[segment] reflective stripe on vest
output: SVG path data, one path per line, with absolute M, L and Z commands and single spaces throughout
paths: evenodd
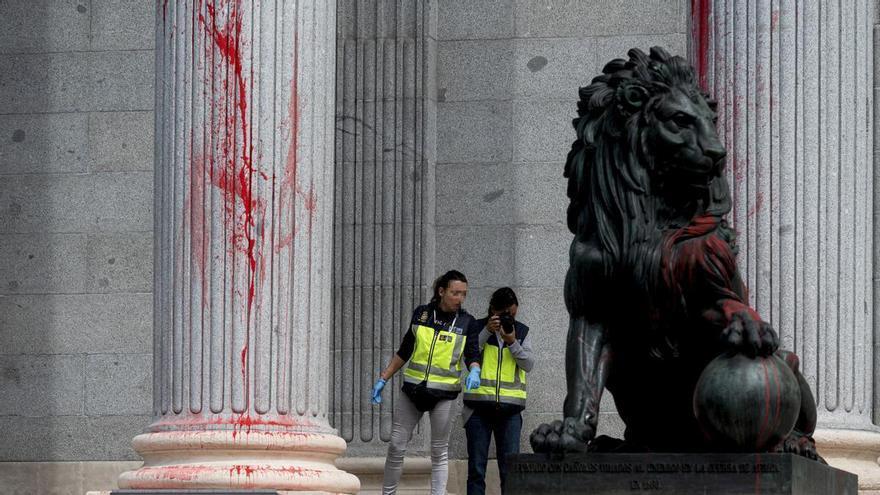
M 460 377 L 461 373 L 461 357 L 464 349 L 465 335 L 443 330 L 438 330 L 424 325 L 412 324 L 411 329 L 415 337 L 414 351 L 403 373 L 405 383 L 418 384 L 427 380 L 426 387 L 440 390 L 457 391 L 461 389 Z
M 464 392 L 464 400 L 495 402 L 500 402 L 525 406 L 527 396 L 526 377 L 526 372 L 519 367 L 508 347 L 503 347 L 499 356 L 499 347 L 488 343 L 483 348 L 481 363 L 481 383 L 479 388 Z

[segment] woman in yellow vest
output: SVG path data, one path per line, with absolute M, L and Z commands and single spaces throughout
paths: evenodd
M 410 321 L 410 325 L 397 352 L 387 367 L 382 371 L 373 389 L 372 398 L 374 403 L 381 403 L 381 392 L 386 383 L 404 364 L 402 394 L 395 404 L 391 440 L 389 444 L 384 471 L 383 495 L 395 494 L 402 473 L 403 459 L 414 429 L 424 412 L 429 412 L 431 428 L 431 456 L 432 462 L 431 495 L 445 495 L 448 475 L 448 443 L 452 418 L 452 405 L 461 390 L 462 361 L 469 364 L 468 387 L 479 387 L 478 344 L 473 317 L 461 308 L 468 289 L 467 279 L 462 273 L 452 270 L 441 276 L 434 284 L 434 294 L 430 303 L 417 307 Z M 473 332 L 473 338 L 467 338 Z
M 496 450 L 502 493 L 507 472 L 506 455 L 519 453 L 520 436 L 522 427 L 521 411 L 525 408 L 527 394 L 526 385 L 526 373 L 532 370 L 534 362 L 532 354 L 528 327 L 515 319 L 518 308 L 518 301 L 513 289 L 506 287 L 496 290 L 491 296 L 488 316 L 476 322 L 482 372 L 480 386 L 465 392 L 463 414 L 467 440 L 468 464 L 467 495 L 483 495 L 485 491 L 485 474 L 491 437 L 495 437 Z

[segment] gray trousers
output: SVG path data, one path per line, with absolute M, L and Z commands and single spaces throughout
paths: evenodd
M 384 469 L 383 490 L 383 495 L 392 495 L 396 493 L 399 481 L 402 473 L 404 457 L 408 443 L 417 424 L 423 413 L 418 410 L 406 394 L 402 393 L 394 408 L 394 421 Z M 431 437 L 431 459 L 432 463 L 431 486 L 431 495 L 445 495 L 448 477 L 448 445 L 452 420 L 452 410 L 453 400 L 440 400 L 429 413 Z

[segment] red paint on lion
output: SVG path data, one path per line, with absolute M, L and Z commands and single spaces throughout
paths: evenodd
M 768 369 L 766 361 L 762 360 L 761 365 L 763 369 L 764 386 L 763 401 L 763 411 L 761 424 L 757 435 L 756 444 L 756 450 L 761 450 L 757 447 L 763 446 L 764 441 L 766 440 L 770 432 L 770 403 L 771 399 L 770 394 L 770 382 Z

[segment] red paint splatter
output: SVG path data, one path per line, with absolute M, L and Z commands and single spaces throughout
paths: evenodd
M 249 384 L 247 380 L 247 370 L 248 348 L 249 350 L 248 344 L 245 344 L 241 350 L 240 356 L 241 362 L 241 370 L 242 378 L 245 390 L 245 397 L 249 397 Z
M 734 159 L 733 168 L 733 175 L 735 183 L 740 183 L 746 178 L 745 173 L 745 168 L 742 164 L 741 160 L 738 157 Z
M 296 476 L 314 476 L 322 473 L 321 470 L 312 469 L 290 466 L 292 467 L 285 467 L 277 468 L 277 470 L 283 472 Z
M 253 310 L 257 280 L 257 221 L 265 217 L 265 201 L 255 196 L 253 182 L 256 176 L 266 176 L 255 167 L 252 158 L 253 142 L 249 134 L 247 113 L 248 105 L 247 82 L 243 74 L 242 45 L 242 12 L 240 0 L 229 2 L 211 3 L 204 6 L 208 19 L 203 15 L 200 5 L 198 19 L 199 25 L 221 55 L 221 64 L 225 65 L 226 78 L 222 85 L 225 94 L 230 90 L 230 73 L 233 79 L 231 86 L 234 103 L 231 114 L 227 111 L 227 118 L 220 156 L 212 156 L 209 162 L 211 183 L 224 192 L 225 224 L 231 228 L 231 248 L 246 254 L 249 269 L 247 275 L 246 333 L 245 342 L 249 340 L 251 315 Z M 242 350 L 242 375 L 245 388 L 245 398 L 249 399 L 247 376 L 247 343 Z M 194 156 L 193 169 L 205 168 L 204 159 L 197 161 Z M 218 19 L 218 8 L 226 15 L 225 20 Z M 241 149 L 237 150 L 237 138 L 239 134 L 241 139 Z M 211 135 L 218 136 L 216 129 L 210 129 Z M 220 168 L 215 166 L 215 159 L 223 164 Z M 212 59 L 212 75 L 216 65 Z M 194 186 L 205 185 L 193 182 Z M 240 217 L 238 213 L 239 204 L 241 209 Z M 202 278 L 206 278 L 203 271 Z
M 756 197 L 755 204 L 748 210 L 747 214 L 747 218 L 754 218 L 761 209 L 763 205 L 764 200 L 764 196 L 762 192 L 757 192 Z
M 720 304 L 722 312 L 725 318 L 725 324 L 729 324 L 734 319 L 734 315 L 744 313 L 750 318 L 756 321 L 760 321 L 761 319 L 757 312 L 742 301 L 735 299 L 725 299 Z
M 267 468 L 258 468 L 248 465 L 235 465 L 229 469 L 230 476 L 236 475 L 240 477 L 243 470 L 245 475 L 248 479 L 255 471 L 260 470 L 264 470 Z
M 210 234 L 206 222 L 214 212 L 206 212 L 206 199 L 211 202 L 206 186 L 218 188 L 223 198 L 223 221 L 229 236 L 228 241 L 231 254 L 246 256 L 248 271 L 246 278 L 247 303 L 244 313 L 247 329 L 244 346 L 241 350 L 241 370 L 248 400 L 247 359 L 251 319 L 254 310 L 257 288 L 265 279 L 267 259 L 263 250 L 274 248 L 276 252 L 290 245 L 297 234 L 296 215 L 289 231 L 285 230 L 275 246 L 266 245 L 267 200 L 259 195 L 258 181 L 276 181 L 274 172 L 271 177 L 259 167 L 259 156 L 255 164 L 253 137 L 248 121 L 249 89 L 255 78 L 252 64 L 249 71 L 244 68 L 246 39 L 242 34 L 243 12 L 241 0 L 217 0 L 209 3 L 199 2 L 197 18 L 201 34 L 211 44 L 205 52 L 211 68 L 204 82 L 203 94 L 216 107 L 208 114 L 221 116 L 218 122 L 211 120 L 201 132 L 215 140 L 212 151 L 196 150 L 192 131 L 190 137 L 190 188 L 185 199 L 186 220 L 192 244 L 191 254 L 201 276 L 204 295 L 207 287 L 207 256 Z M 282 188 L 290 194 L 281 194 L 279 200 L 282 209 L 286 200 L 292 209 L 300 200 L 309 214 L 308 227 L 311 232 L 318 203 L 313 182 L 305 193 L 297 180 L 297 160 L 299 108 L 297 83 L 298 77 L 298 40 L 294 40 L 293 68 L 288 112 L 289 146 L 282 173 Z M 196 44 L 194 29 L 192 44 Z M 238 293 L 243 295 L 245 291 L 242 287 Z M 203 304 L 209 300 L 203 297 Z
M 143 467 L 138 470 L 138 477 L 151 478 L 156 481 L 165 480 L 191 481 L 200 477 L 201 475 L 212 472 L 214 469 L 207 466 L 164 466 L 160 467 Z
M 292 428 L 298 431 L 305 429 L 320 429 L 321 425 L 304 417 L 281 415 L 264 415 L 253 417 L 246 413 L 241 414 L 223 415 L 198 415 L 183 417 L 169 417 L 167 421 L 160 421 L 151 426 L 151 431 L 158 432 L 166 428 L 185 429 L 190 426 L 196 432 L 202 431 L 206 425 L 230 425 L 243 428 L 258 427 L 269 427 L 285 429 Z
M 317 211 L 317 196 L 314 190 L 314 182 L 311 182 L 309 190 L 305 197 L 305 207 L 309 214 L 309 232 L 311 232 L 314 221 L 314 218 Z
M 254 236 L 256 227 L 256 209 L 261 209 L 254 197 L 252 180 L 256 172 L 252 160 L 253 143 L 248 134 L 247 107 L 248 100 L 241 53 L 242 13 L 240 0 L 236 0 L 225 6 L 229 8 L 225 27 L 221 29 L 217 23 L 217 15 L 213 4 L 205 5 L 210 20 L 209 24 L 200 13 L 200 22 L 222 56 L 228 69 L 234 73 L 234 91 L 237 110 L 232 113 L 233 125 L 239 125 L 242 140 L 241 165 L 236 171 L 236 154 L 226 152 L 226 158 L 230 163 L 233 177 L 225 177 L 226 190 L 239 198 L 243 211 L 242 233 L 250 269 L 248 280 L 248 315 L 251 311 L 254 297 L 256 280 L 256 256 L 254 250 L 256 243 Z M 232 142 L 225 143 L 226 151 L 230 145 L 234 149 L 236 144 L 233 135 Z

